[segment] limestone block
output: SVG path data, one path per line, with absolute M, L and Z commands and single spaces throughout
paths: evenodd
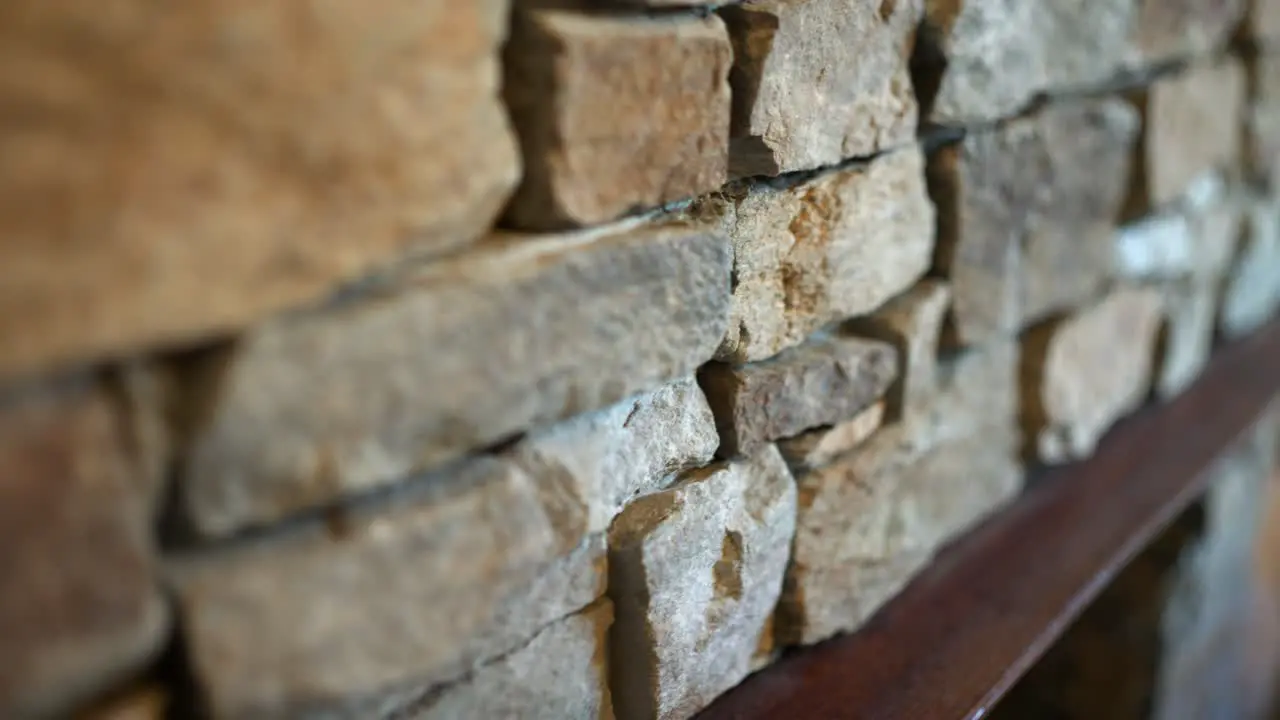
M 733 88 L 730 167 L 733 175 L 771 175 L 825 166 L 913 142 L 916 130 L 917 108 L 908 67 L 917 23 L 921 19 L 923 0 L 755 0 L 721 9 L 734 46 L 734 65 L 729 79 Z
M 883 425 L 885 414 L 885 401 L 878 401 L 850 419 L 830 426 L 810 431 L 778 442 L 778 447 L 789 467 L 797 474 L 825 466 L 844 454 L 857 448 L 870 438 Z
M 1165 314 L 1163 333 L 1155 386 L 1155 390 L 1161 398 L 1168 399 L 1182 392 L 1198 377 L 1209 361 L 1212 351 L 1217 310 L 1217 284 L 1209 282 L 1191 280 L 1165 284 L 1162 288 Z
M 739 365 L 712 363 L 699 370 L 698 378 L 714 413 L 721 440 L 719 455 L 726 458 L 753 454 L 768 443 L 797 435 L 807 430 L 849 419 L 866 409 L 882 397 L 898 373 L 898 357 L 892 346 L 882 342 L 837 333 L 820 335 L 769 360 Z
M 185 507 L 198 531 L 211 536 L 265 523 L 395 481 L 544 424 L 608 406 L 673 379 L 687 377 L 714 353 L 728 320 L 730 250 L 726 239 L 700 226 L 671 222 L 658 225 L 623 224 L 604 231 L 497 242 L 475 253 L 426 266 L 344 304 L 266 323 L 248 334 L 226 356 L 210 358 L 208 372 L 196 373 L 191 383 L 202 398 L 193 410 L 192 445 L 182 482 Z
M 1123 415 L 1139 406 L 1145 399 L 1151 384 L 1156 339 L 1163 313 L 1161 294 L 1155 289 L 1119 289 L 1092 306 L 1069 317 L 1036 327 L 1025 335 L 1022 351 L 1022 419 L 1028 455 L 1051 464 L 1088 456 L 1107 429 Z
M 652 17 L 591 15 L 557 10 L 516 11 L 511 40 L 507 47 L 505 92 L 524 155 L 525 176 L 507 212 L 507 221 L 520 228 L 551 229 L 604 222 L 634 210 L 712 191 L 724 184 L 728 167 L 730 95 L 728 79 L 733 53 L 722 21 L 717 16 L 665 15 Z
M 732 321 L 718 359 L 740 362 L 766 359 L 798 343 L 828 322 L 868 313 L 908 288 L 927 271 L 932 258 L 935 216 L 925 188 L 922 153 L 917 147 L 883 155 L 858 167 L 827 173 L 799 185 L 781 187 L 759 184 L 744 192 L 730 195 L 730 206 L 725 222 L 735 247 Z
M 1137 115 L 1120 100 L 1095 100 L 1057 104 L 992 130 L 971 133 L 959 144 L 945 148 L 934 156 L 929 167 L 930 188 L 939 212 L 938 268 L 951 279 L 955 341 L 966 345 L 1009 334 L 1038 319 L 1085 302 L 1096 293 L 1111 267 L 1112 236 L 1126 194 L 1130 151 L 1138 132 Z
M 915 418 L 910 418 L 909 430 L 917 446 L 925 449 L 978 437 L 985 437 L 995 444 L 1010 436 L 1018 426 L 1020 349 L 1017 339 L 1005 338 L 984 345 L 949 353 L 939 360 L 934 395 Z
M 331 513 L 327 519 L 296 523 L 252 542 L 174 557 L 167 571 L 181 612 L 190 667 L 212 718 L 281 717 L 325 712 L 334 717 L 366 717 L 379 696 L 453 683 L 477 664 L 513 650 L 546 625 L 591 603 L 603 592 L 604 538 L 585 537 L 586 510 L 574 502 L 555 501 L 557 495 L 509 462 L 483 457 L 360 505 Z
M 447 0 L 379 0 L 351 5 L 290 0 L 266 3 L 202 0 L 158 7 L 142 0 L 122 0 L 105 13 L 99 4 L 68 0 L 14 0 L 0 9 L 0 102 L 9 110 L 0 121 L 0 228 L 5 259 L 0 276 L 0 377 L 185 342 L 238 329 L 271 312 L 309 302 L 409 249 L 426 255 L 464 246 L 488 229 L 518 178 L 518 156 L 499 96 L 499 53 L 509 20 L 507 0 L 483 0 L 460 7 Z
M 609 592 L 616 609 L 611 660 L 614 676 L 614 701 L 619 718 L 687 718 L 740 682 L 750 671 L 779 596 L 795 527 L 796 493 L 794 481 L 777 450 L 770 446 L 748 460 L 713 466 L 696 472 L 672 489 L 636 500 L 615 522 L 610 532 Z
M 844 330 L 893 344 L 901 360 L 902 369 L 887 394 L 888 414 L 891 419 L 898 419 L 919 411 L 932 397 L 936 389 L 939 345 L 945 314 L 949 308 L 950 292 L 945 282 L 929 278 L 891 300 L 872 315 L 854 319 L 845 324 Z
M 0 669 L 0 717 L 58 716 L 138 672 L 161 651 L 170 618 L 155 579 L 148 497 L 138 475 L 142 463 L 130 442 L 126 418 L 108 393 L 86 379 L 74 379 L 0 390 L 0 546 Z
M 1248 210 L 1246 229 L 1240 250 L 1231 268 L 1221 302 L 1218 323 L 1223 334 L 1233 338 L 1248 334 L 1272 318 L 1280 307 L 1280 205 L 1273 200 L 1254 200 Z

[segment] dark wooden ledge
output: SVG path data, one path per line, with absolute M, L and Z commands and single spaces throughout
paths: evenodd
M 1263 411 L 1280 389 L 1280 321 L 1275 321 L 1249 338 L 1220 348 L 1205 375 L 1182 396 L 1169 404 L 1144 409 L 1112 430 L 1090 460 L 1043 473 L 1016 504 L 940 553 L 936 562 L 860 632 L 794 653 L 750 678 L 699 715 L 701 720 L 783 719 L 788 720 L 956 720 L 981 717 L 1038 658 L 1130 558 L 1203 491 L 1204 471 Z

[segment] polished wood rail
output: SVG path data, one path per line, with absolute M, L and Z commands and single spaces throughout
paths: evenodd
M 699 716 L 700 720 L 956 720 L 982 717 L 1047 648 L 1136 552 L 1203 492 L 1205 470 L 1263 411 L 1280 390 L 1280 319 L 1246 339 L 1221 347 L 1199 381 L 1175 401 L 1140 411 L 1114 428 L 1089 460 L 1037 474 L 1020 500 L 973 532 L 942 551 L 933 565 L 859 631 L 791 654 L 726 694 Z

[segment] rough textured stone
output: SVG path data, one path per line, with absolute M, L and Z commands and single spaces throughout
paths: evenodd
M 445 0 L 384 0 L 356 5 L 305 2 L 229 3 L 211 0 L 158 7 L 141 0 L 123 0 L 106 12 L 98 5 L 66 0 L 6 1 L 0 15 L 0 100 L 9 110 L 0 121 L 0 231 L 5 259 L 0 275 L 0 377 L 161 344 L 180 343 L 243 326 L 261 315 L 316 298 L 407 248 L 430 253 L 464 245 L 485 231 L 518 178 L 517 152 L 498 95 L 498 50 L 506 33 L 508 2 L 485 0 L 460 7 Z
M 368 717 L 359 704 L 381 695 L 457 681 L 473 664 L 512 650 L 543 626 L 592 602 L 603 591 L 603 538 L 582 538 L 586 520 L 582 506 L 502 460 L 480 459 L 372 502 L 241 545 L 173 559 L 168 572 L 181 610 L 190 665 L 212 717 L 292 716 L 321 711 L 340 717 Z
M 34 717 L 58 715 L 138 671 L 159 651 L 168 627 L 168 614 L 155 582 L 147 498 L 137 475 L 140 463 L 130 446 L 126 422 L 110 395 L 87 380 L 72 380 L 0 391 L 0 547 L 0 650 L 0 717 Z
M 1246 116 L 1245 135 L 1248 168 L 1252 176 L 1275 189 L 1280 189 L 1280 47 L 1268 52 L 1264 52 L 1254 57 L 1250 68 L 1251 80 L 1250 100 Z M 1280 9 L 1276 13 L 1277 35 L 1280 40 Z M 1280 7 L 1280 3 L 1275 3 L 1276 8 Z
M 1234 171 L 1240 163 L 1246 96 L 1245 70 L 1238 60 L 1227 58 L 1213 63 L 1194 65 L 1176 75 L 1159 79 L 1134 96 L 1144 115 L 1144 129 L 1139 160 L 1135 168 L 1135 185 L 1128 212 L 1135 216 L 1177 201 L 1204 175 Z
M 984 345 L 947 354 L 939 362 L 934 396 L 923 411 L 911 420 L 910 430 L 917 445 L 927 448 L 977 437 L 988 437 L 994 445 L 1015 431 L 1018 424 L 1020 348 L 1017 339 L 1005 338 Z
M 669 224 L 500 243 L 454 261 L 432 264 L 359 301 L 265 324 L 247 335 L 230 354 L 193 381 L 206 396 L 193 423 L 194 440 L 183 481 L 186 509 L 201 532 L 212 535 L 278 519 L 291 513 L 398 480 L 539 425 L 604 407 L 674 378 L 687 377 L 714 353 L 728 320 L 730 253 L 727 239 L 698 227 Z
M 911 285 L 927 271 L 932 257 L 935 216 L 925 188 L 922 153 L 917 147 L 883 155 L 860 167 L 829 173 L 797 186 L 776 189 L 763 184 L 733 198 L 725 220 L 735 248 L 732 322 L 717 358 L 738 362 L 762 360 L 795 345 L 827 322 L 869 313 Z
M 1225 46 L 1244 17 L 1250 0 L 1137 0 L 1138 9 L 1131 37 L 1139 63 L 1150 65 L 1172 60 L 1181 60 L 1189 57 L 1210 55 Z
M 734 91 L 730 172 L 736 175 L 770 175 L 834 164 L 844 159 L 868 155 L 887 148 L 911 143 L 917 127 L 917 108 L 908 67 L 916 25 L 921 17 L 923 0 L 756 0 L 720 9 L 733 38 L 734 64 L 730 79 Z
M 1218 321 L 1223 334 L 1229 337 L 1239 337 L 1255 330 L 1272 317 L 1280 308 L 1280 205 L 1273 200 L 1261 201 L 1254 200 L 1248 211 L 1246 230 L 1240 250 L 1233 264 L 1221 302 Z
M 525 177 L 507 212 L 507 220 L 519 228 L 548 229 L 607 221 L 638 207 L 649 207 L 718 189 L 727 178 L 730 99 L 728 76 L 733 54 L 722 20 L 715 16 L 612 17 L 551 10 L 518 11 L 506 53 L 506 94 L 524 153 Z
M 435 693 L 395 717 L 407 720 L 491 720 L 497 718 L 517 718 L 533 720 L 564 720 L 572 718 L 608 720 L 614 717 L 607 685 L 605 638 L 613 619 L 612 606 L 606 599 L 584 611 L 556 622 L 538 633 L 526 645 L 477 669 L 464 681 Z
M 1162 316 L 1162 298 L 1156 289 L 1119 289 L 1092 306 L 1064 319 L 1049 322 L 1030 331 L 1025 337 L 1022 352 L 1022 417 L 1028 455 L 1052 464 L 1089 455 L 1104 432 L 1121 416 L 1136 407 L 1146 398 L 1151 382 L 1156 338 Z
M 1121 101 L 1105 100 L 1058 104 L 994 130 L 971 133 L 958 145 L 946 148 L 935 155 L 929 169 L 930 187 L 939 212 L 938 269 L 952 280 L 954 340 L 966 345 L 1013 333 L 1019 328 L 1050 313 L 1075 306 L 1093 296 L 1111 269 L 1112 236 L 1126 192 L 1130 150 L 1138 131 L 1137 115 Z
M 804 433 L 793 438 L 778 441 L 779 450 L 793 472 L 799 473 L 825 466 L 844 454 L 857 448 L 875 433 L 883 424 L 885 413 L 885 401 L 878 401 L 849 420 L 826 427 Z
M 777 450 L 769 446 L 750 460 L 712 466 L 696 472 L 673 489 L 640 499 L 627 508 L 610 531 L 610 594 L 617 612 L 611 643 L 614 701 L 619 718 L 686 718 L 748 675 L 780 593 L 795 524 L 796 494 L 794 481 Z
M 1192 280 L 1167 284 L 1162 287 L 1165 315 L 1160 357 L 1155 386 L 1156 392 L 1161 398 L 1168 399 L 1182 392 L 1198 377 L 1208 362 L 1212 351 L 1217 305 L 1217 288 L 1215 283 Z
M 753 454 L 761 447 L 776 440 L 795 436 L 807 430 L 852 418 L 881 398 L 896 377 L 898 360 L 893 347 L 885 343 L 841 334 L 828 335 L 824 333 L 767 361 L 738 365 L 712 363 L 699 370 L 698 378 L 714 412 L 721 440 L 719 456 L 730 457 Z

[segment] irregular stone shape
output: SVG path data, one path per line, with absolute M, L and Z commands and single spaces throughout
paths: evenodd
M 857 448 L 874 434 L 883 424 L 885 412 L 885 401 L 878 401 L 849 420 L 827 427 L 807 432 L 792 438 L 779 441 L 778 447 L 789 467 L 797 474 L 827 465 L 842 455 Z
M 1212 350 L 1217 309 L 1217 285 L 1213 283 L 1193 280 L 1166 284 L 1162 288 L 1165 313 L 1163 333 L 1155 386 L 1158 396 L 1164 399 L 1172 398 L 1187 388 L 1200 374 L 1209 361 Z
M 929 278 L 891 301 L 874 314 L 849 321 L 843 328 L 847 331 L 891 343 L 896 349 L 904 367 L 887 394 L 889 418 L 895 420 L 917 411 L 932 398 L 936 388 L 938 351 L 944 316 L 949 307 L 950 293 L 947 283 Z
M 217 536 L 249 525 L 273 522 L 292 513 L 399 480 L 413 472 L 439 465 L 533 427 L 603 407 L 674 378 L 687 377 L 714 353 L 728 319 L 730 255 L 727 239 L 695 226 L 671 223 L 658 226 L 622 225 L 607 231 L 497 243 L 471 255 L 429 265 L 362 300 L 265 324 L 248 334 L 229 356 L 193 382 L 204 395 L 182 484 L 186 508 L 199 532 Z
M 160 686 L 144 686 L 129 689 L 97 703 L 87 710 L 75 716 L 77 720 L 163 720 L 169 710 L 166 692 Z
M 1280 3 L 1276 0 L 1249 0 L 1249 6 L 1246 16 L 1245 32 L 1248 36 L 1265 41 L 1273 41 L 1280 38 Z
M 110 395 L 87 380 L 73 379 L 37 386 L 10 388 L 0 392 L 0 547 L 0 656 L 0 717 L 42 717 L 59 715 L 139 671 L 161 650 L 168 627 L 168 613 L 155 579 L 147 499 L 136 474 L 141 463 L 132 451 L 124 421 Z
M 532 476 L 545 484 L 555 482 L 559 493 L 567 490 L 586 508 L 588 532 L 604 532 L 620 510 L 634 498 L 666 488 L 681 472 L 705 465 L 713 458 L 719 442 L 714 416 L 695 379 L 686 378 L 599 412 L 577 417 L 525 439 L 507 454 Z
M 1148 289 L 1118 289 L 1094 305 L 1064 319 L 1047 323 L 1028 332 L 1024 339 L 1022 359 L 1022 418 L 1028 455 L 1052 464 L 1090 455 L 1101 436 L 1116 420 L 1142 403 L 1150 387 L 1155 344 L 1163 309 L 1159 291 Z
M 383 0 L 355 5 L 294 1 L 230 4 L 216 0 L 157 7 L 143 0 L 123 0 L 109 13 L 73 0 L 16 0 L 0 9 L 0 103 L 10 110 L 0 122 L 0 228 L 5 259 L 0 275 L 0 377 L 157 346 L 183 343 L 243 327 L 268 313 L 310 301 L 408 249 L 429 254 L 466 245 L 489 227 L 518 178 L 518 156 L 498 94 L 498 54 L 509 21 L 507 0 L 484 0 L 459 7 L 444 0 Z
M 692 473 L 685 481 L 669 490 L 637 500 L 618 517 L 610 531 L 609 593 L 617 613 L 610 645 L 615 708 L 619 718 L 688 718 L 749 674 L 762 636 L 770 627 L 769 620 L 779 596 L 795 526 L 796 486 L 777 449 L 769 446 L 749 460 L 717 465 Z
M 1254 202 L 1249 210 L 1247 227 L 1242 246 L 1228 277 L 1221 303 L 1218 322 L 1223 334 L 1232 338 L 1246 335 L 1261 326 L 1280 309 L 1280 206 L 1273 200 Z
M 709 363 L 699 371 L 698 378 L 714 412 L 721 441 L 718 453 L 721 457 L 735 457 L 753 454 L 763 446 L 776 440 L 795 436 L 807 430 L 852 418 L 882 397 L 897 375 L 897 356 L 892 346 L 885 343 L 841 334 L 829 335 L 824 334 L 766 361 L 740 365 Z
M 603 591 L 603 538 L 582 539 L 586 517 L 579 503 L 554 501 L 557 494 L 506 461 L 484 457 L 329 518 L 301 523 L 249 543 L 172 559 L 168 572 L 181 611 L 189 664 L 213 718 L 280 717 L 326 712 L 339 717 L 367 717 L 367 698 L 456 681 L 477 663 L 512 650 L 550 622 L 592 602 Z
M 556 622 L 542 630 L 525 645 L 512 652 L 476 669 L 473 674 L 457 684 L 434 692 L 395 716 L 407 720 L 490 720 L 496 718 L 527 718 L 531 720 L 564 720 L 568 718 L 599 718 L 607 720 L 613 716 L 607 683 L 605 638 L 613 619 L 612 607 L 608 600 L 602 600 L 586 610 Z
M 1004 338 L 984 345 L 947 354 L 938 364 L 935 394 L 916 417 L 909 419 L 909 432 L 917 448 L 925 449 L 978 437 L 988 438 L 992 445 L 1015 433 L 1018 425 L 1020 348 L 1016 338 Z
M 734 63 L 730 78 L 733 89 L 730 172 L 735 175 L 771 175 L 831 165 L 848 158 L 866 156 L 885 149 L 910 144 L 914 139 L 918 113 L 908 68 L 915 28 L 922 14 L 923 0 L 755 0 L 721 9 L 733 42 Z
M 1180 200 L 1198 178 L 1208 174 L 1233 172 L 1240 163 L 1246 94 L 1245 70 L 1238 60 L 1226 58 L 1210 64 L 1194 65 L 1176 75 L 1159 79 L 1134 97 L 1144 116 L 1144 130 L 1139 161 L 1135 168 L 1135 186 L 1127 213 L 1134 217 Z
M 1252 176 L 1273 188 L 1280 188 L 1280 52 L 1262 52 L 1254 57 L 1250 68 L 1251 82 L 1251 95 L 1247 112 L 1245 130 L 1246 151 L 1249 171 Z M 1276 35 L 1280 37 L 1280 10 L 1276 10 L 1276 20 Z M 1280 3 L 1275 3 L 1276 8 L 1280 8 Z
M 892 297 L 904 291 L 927 271 L 932 258 L 936 216 L 924 185 L 923 154 L 918 147 L 882 155 L 860 167 L 828 173 L 800 185 L 780 188 L 761 184 L 733 197 L 725 222 L 735 247 L 732 321 L 717 358 L 735 362 L 763 360 L 797 344 L 828 322 L 870 313 Z
M 650 207 L 717 189 L 727 178 L 730 99 L 728 76 L 733 54 L 722 20 L 715 16 L 617 17 L 548 10 L 516 11 L 511 40 L 506 49 L 506 96 L 524 153 L 525 177 L 507 212 L 507 221 L 517 227 L 547 230 L 611 220 L 637 207 Z
M 1112 236 L 1127 189 L 1130 151 L 1138 132 L 1137 115 L 1120 100 L 1102 100 L 1055 104 L 1033 115 L 1010 122 L 995 130 L 971 133 L 959 144 L 937 152 L 929 168 L 930 187 L 939 212 L 938 269 L 951 280 L 953 299 L 953 342 L 967 345 L 1014 333 L 1021 327 L 1055 312 L 1078 305 L 1095 294 L 1111 269 Z

